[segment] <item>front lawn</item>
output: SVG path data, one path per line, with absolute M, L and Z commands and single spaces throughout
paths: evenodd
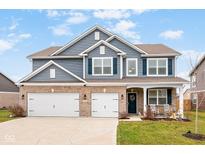
M 169 121 L 150 121 L 134 122 L 130 122 L 120 121 L 118 126 L 117 135 L 117 144 L 150 144 L 148 145 L 165 144 L 180 145 L 183 144 L 200 144 L 205 145 L 205 141 L 198 141 L 186 138 L 187 137 L 182 136 L 182 134 L 187 132 L 189 130 L 194 133 L 195 113 L 196 112 L 188 112 L 184 115 L 193 121 L 189 122 Z M 199 133 L 201 133 L 205 134 L 205 112 L 199 112 Z
M 8 110 L 4 109 L 0 109 L 0 122 L 2 122 L 14 119 L 15 118 L 11 118 L 9 117 L 10 113 Z

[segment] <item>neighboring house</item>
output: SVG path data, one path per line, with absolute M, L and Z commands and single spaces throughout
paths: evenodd
M 191 93 L 192 106 L 194 110 L 196 108 L 196 104 L 197 96 L 198 94 L 198 97 L 199 109 L 203 109 L 204 111 L 205 107 L 205 54 L 192 70 L 189 75 L 191 80 L 191 88 L 192 94 Z
M 175 107 L 176 103 L 176 89 L 179 88 L 180 96 L 180 106 L 177 112 L 183 115 L 183 96 L 182 87 L 187 81 L 176 76 L 176 59 L 180 53 L 162 44 L 132 44 L 126 40 L 114 34 L 99 26 L 94 26 L 70 42 L 63 46 L 54 47 L 50 47 L 28 56 L 32 61 L 32 72 L 19 81 L 20 91 L 20 102 L 27 111 L 28 116 L 81 116 L 104 117 L 118 117 L 120 113 L 142 114 L 146 113 L 147 104 Z
M 8 108 L 8 107 L 18 103 L 19 99 L 18 101 L 19 95 L 19 89 L 11 79 L 6 76 L 6 75 L 0 72 L 0 108 L 4 108 L 4 107 Z

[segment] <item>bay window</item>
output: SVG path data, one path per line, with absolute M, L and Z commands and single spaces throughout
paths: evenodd
M 167 104 L 167 89 L 149 89 L 148 92 L 148 102 L 149 106 L 150 104 L 157 105 L 162 105 Z
M 167 64 L 167 59 L 165 58 L 157 58 L 159 59 L 154 58 L 150 58 L 149 60 L 148 58 L 148 69 L 147 67 L 148 76 L 166 76 L 168 71 Z
M 112 61 L 113 59 L 109 57 L 108 58 L 106 57 L 100 57 L 98 58 L 93 58 L 93 62 L 92 60 L 93 66 L 92 64 L 93 68 L 93 73 L 91 74 L 96 75 L 111 75 L 113 74 L 112 71 L 113 70 L 112 65 L 113 61 Z

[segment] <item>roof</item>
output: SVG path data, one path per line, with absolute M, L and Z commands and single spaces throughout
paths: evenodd
M 165 83 L 174 83 L 172 82 L 180 83 L 184 83 L 188 82 L 188 81 L 182 78 L 178 77 L 125 77 L 121 79 L 109 80 L 85 80 L 89 83 L 90 82 L 115 82 L 130 83 L 128 82 L 133 83 L 133 82 L 136 83 L 160 83 L 158 82 L 162 83 L 165 82 L 163 83 L 167 82 Z
M 180 53 L 173 49 L 163 44 L 138 44 L 134 45 L 136 46 L 147 53 L 148 53 L 148 57 L 150 55 L 172 55 L 174 56 L 181 55 Z
M 0 72 L 0 92 L 18 92 L 19 90 L 19 88 L 15 85 L 14 81 L 13 81 L 4 74 Z
M 62 47 L 63 46 L 52 46 L 50 47 L 49 47 L 34 53 L 28 56 L 27 58 L 32 58 L 45 57 L 49 56 L 56 51 Z
M 205 55 L 203 56 L 202 57 L 199 61 L 194 67 L 189 74 L 190 77 L 194 72 L 202 63 L 205 59 Z

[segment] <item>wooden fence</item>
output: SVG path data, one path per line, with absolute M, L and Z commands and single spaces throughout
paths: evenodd
M 191 102 L 191 100 L 187 99 L 189 100 L 185 99 L 187 100 L 184 100 L 184 111 L 191 111 L 192 107 Z M 179 105 L 179 100 L 176 101 L 176 107 L 178 111 Z

